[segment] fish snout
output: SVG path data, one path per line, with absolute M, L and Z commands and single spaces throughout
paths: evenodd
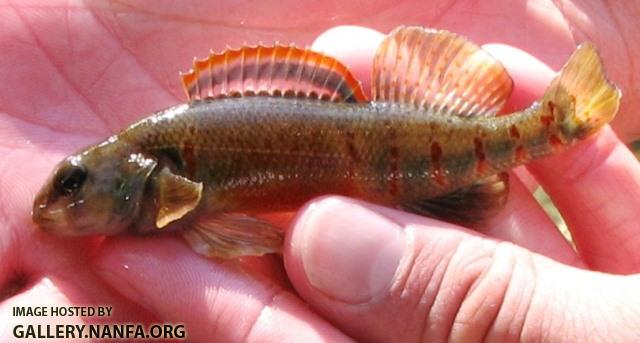
M 66 215 L 64 209 L 48 203 L 46 196 L 39 194 L 34 201 L 31 215 L 32 217 L 32 221 L 43 231 L 53 233 L 61 233 L 67 225 Z

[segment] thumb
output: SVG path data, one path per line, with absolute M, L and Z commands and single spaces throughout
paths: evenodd
M 634 315 L 640 307 L 633 292 L 640 285 L 636 277 L 611 276 L 568 267 L 509 243 L 492 240 L 456 226 L 338 197 L 328 197 L 309 204 L 294 222 L 285 251 L 285 263 L 290 279 L 302 298 L 337 326 L 357 339 L 368 341 L 498 341 L 539 340 L 560 341 L 570 336 L 581 342 L 593 337 L 609 337 L 613 334 L 630 335 L 634 332 L 631 328 L 640 322 Z M 631 337 L 615 336 L 620 341 Z

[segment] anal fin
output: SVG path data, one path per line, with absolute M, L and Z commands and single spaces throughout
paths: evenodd
M 244 256 L 258 256 L 270 253 L 281 253 L 285 234 L 281 229 L 265 221 L 243 214 L 229 213 L 199 220 L 190 228 L 185 230 L 183 234 L 186 240 L 196 252 L 205 256 L 228 259 Z
M 400 207 L 405 210 L 414 213 L 459 224 L 476 224 L 481 223 L 492 217 L 503 207 L 506 202 L 509 189 L 508 174 L 504 172 L 480 180 L 472 185 L 438 197 L 402 204 Z

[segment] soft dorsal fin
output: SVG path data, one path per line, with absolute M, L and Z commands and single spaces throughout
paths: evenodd
M 244 46 L 239 49 L 228 49 L 220 53 L 211 53 L 206 59 L 194 60 L 193 68 L 188 72 L 181 74 L 183 85 L 189 101 L 211 98 L 257 95 L 303 97 L 325 100 L 351 102 L 362 102 L 366 101 L 361 85 L 353 76 L 346 66 L 333 58 L 317 52 L 292 46 L 277 45 L 271 46 Z
M 444 30 L 425 29 L 420 27 L 399 27 L 387 36 L 379 46 L 374 59 L 372 81 L 372 92 L 374 100 L 409 104 L 441 114 L 474 115 L 494 115 L 499 112 L 511 94 L 513 83 L 503 66 L 495 59 L 475 44 L 463 37 Z

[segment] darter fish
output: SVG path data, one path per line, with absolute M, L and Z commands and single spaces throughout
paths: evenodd
M 580 45 L 547 89 L 542 98 L 523 111 L 505 115 L 498 115 L 512 92 L 512 81 L 501 64 L 475 44 L 449 31 L 401 26 L 384 39 L 375 56 L 372 75 L 372 101 L 368 101 L 359 83 L 344 65 L 327 55 L 291 46 L 248 46 L 211 55 L 195 62 L 192 70 L 182 75 L 188 101 L 153 114 L 101 142 L 63 159 L 34 200 L 33 219 L 42 230 L 60 235 L 181 232 L 197 253 L 223 258 L 279 252 L 283 238 L 282 230 L 253 216 L 257 213 L 296 209 L 309 199 L 324 194 L 340 194 L 456 222 L 477 222 L 490 216 L 504 204 L 509 189 L 505 170 L 556 152 L 596 132 L 615 116 L 622 93 L 607 80 L 597 51 L 589 42 Z

